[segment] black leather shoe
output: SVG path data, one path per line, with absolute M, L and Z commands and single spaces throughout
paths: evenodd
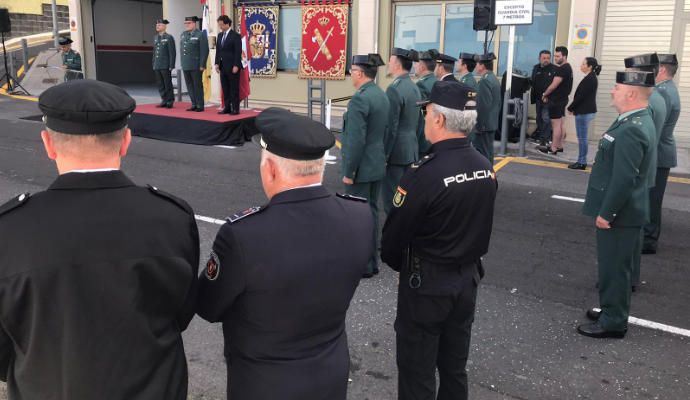
M 598 321 L 601 311 L 599 311 L 592 309 L 588 309 L 586 313 L 587 318 L 593 321 Z
M 558 150 L 554 151 L 553 152 L 549 146 L 541 145 L 539 146 L 537 146 L 537 151 L 538 150 L 543 153 L 548 154 L 556 155 L 558 152 Z M 559 150 L 562 151 L 562 150 L 563 149 Z
M 231 112 L 224 110 L 220 111 L 217 114 L 221 115 L 226 114 L 231 114 Z
M 234 111 L 229 114 L 233 115 L 240 115 L 240 112 L 238 111 Z
M 627 333 L 627 329 L 620 331 L 608 331 L 604 329 L 600 326 L 598 322 L 593 323 L 585 324 L 578 326 L 577 331 L 582 335 L 594 338 L 624 338 L 626 333 Z
M 643 247 L 642 252 L 642 254 L 648 255 L 652 255 L 657 253 L 657 252 L 656 248 L 650 247 Z
M 185 110 L 188 111 L 192 112 L 197 110 L 197 108 L 193 106 Z
M 193 111 L 200 112 L 204 112 L 204 108 L 197 108 Z
M 166 104 L 165 108 L 172 109 L 173 107 L 173 103 L 168 103 L 170 104 Z
M 576 163 L 575 163 L 568 165 L 569 170 L 570 169 L 577 170 L 585 170 L 586 168 L 586 164 Z
M 164 103 L 160 103 L 162 104 L 156 105 L 156 108 L 165 108 L 166 106 L 166 104 Z
M 556 149 L 555 153 L 560 153 L 564 152 L 564 148 L 560 148 Z
M 377 268 L 372 271 L 373 272 L 368 272 L 362 275 L 362 278 L 367 278 L 365 279 L 371 278 L 374 276 L 379 274 L 379 269 Z

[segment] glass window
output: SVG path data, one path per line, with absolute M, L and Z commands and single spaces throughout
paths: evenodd
M 396 5 L 395 10 L 394 33 L 393 47 L 409 49 L 415 49 L 419 52 L 433 48 L 440 49 L 441 4 L 434 4 L 432 5 Z
M 298 7 L 289 7 L 285 8 L 281 7 L 279 16 L 278 51 L 279 49 L 278 60 L 278 69 L 284 71 L 295 71 L 298 69 L 301 46 L 301 9 Z
M 446 9 L 446 16 L 444 36 L 444 53 L 457 58 L 461 52 L 480 54 L 484 52 L 485 31 L 473 31 L 473 3 L 466 4 L 447 4 Z M 493 51 L 493 41 L 489 51 Z M 492 32 L 489 32 L 489 39 L 491 39 Z
M 555 43 L 558 4 L 558 0 L 536 0 L 534 4 L 534 16 L 532 25 L 524 25 L 516 26 L 515 33 L 514 62 L 514 70 L 519 70 L 529 76 L 534 65 L 538 63 L 538 55 L 540 51 L 545 49 L 553 51 Z M 508 27 L 501 28 L 501 51 L 499 57 L 499 74 L 503 73 L 507 67 L 508 45 L 508 39 L 509 33 Z

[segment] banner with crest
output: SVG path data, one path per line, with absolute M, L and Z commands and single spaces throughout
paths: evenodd
M 279 7 L 275 6 L 260 6 L 258 7 L 244 7 L 238 11 L 244 10 L 244 17 L 246 30 L 249 36 L 249 46 L 250 60 L 249 58 L 250 73 L 252 77 L 267 77 L 271 78 L 276 77 L 277 71 L 277 44 Z
M 348 1 L 336 0 L 322 0 L 323 4 L 303 2 L 302 7 L 302 41 L 299 68 L 299 77 L 305 79 L 344 80 L 347 61 L 348 15 L 349 8 Z

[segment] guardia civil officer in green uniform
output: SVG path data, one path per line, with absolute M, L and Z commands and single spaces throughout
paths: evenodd
M 493 146 L 500 116 L 501 103 L 500 84 L 493 71 L 493 62 L 496 56 L 492 53 L 480 55 L 476 57 L 477 63 L 476 70 L 480 78 L 478 85 L 477 96 L 477 123 L 472 136 L 472 142 L 475 147 L 482 154 L 493 164 L 494 158 L 494 150 Z
M 660 65 L 659 72 L 656 78 L 656 90 L 663 98 L 666 104 L 667 114 L 661 134 L 657 151 L 657 157 L 655 186 L 650 192 L 650 221 L 644 228 L 643 254 L 655 254 L 661 230 L 662 204 L 670 169 L 677 166 L 677 153 L 674 135 L 674 131 L 681 109 L 680 99 L 677 88 L 673 80 L 678 70 L 678 62 L 675 54 L 658 54 Z
M 64 78 L 64 81 L 68 81 L 78 79 L 83 79 L 81 54 L 71 48 L 73 41 L 69 38 L 61 37 L 58 42 L 61 47 L 62 53 L 62 67 L 66 70 Z
M 612 103 L 620 115 L 602 137 L 589 180 L 583 213 L 596 218 L 596 227 L 600 312 L 588 309 L 587 316 L 595 322 L 578 326 L 579 334 L 596 338 L 623 338 L 627 331 L 627 323 L 630 309 L 632 261 L 635 244 L 639 237 L 640 230 L 649 217 L 648 174 L 651 163 L 654 131 L 654 123 L 648 109 L 648 100 L 654 86 L 654 74 L 647 72 L 617 72 L 615 86 L 612 92 Z
M 419 54 L 419 61 L 415 65 L 415 74 L 418 78 L 416 84 L 420 92 L 421 101 L 425 101 L 428 100 L 432 87 L 437 80 L 434 74 L 434 71 L 436 67 L 436 59 L 439 53 L 434 48 Z M 419 154 L 420 158 L 427 153 L 432 144 L 424 137 L 424 116 L 420 113 L 417 133 L 417 137 L 419 149 Z
M 461 76 L 459 80 L 460 82 L 469 86 L 476 91 L 478 90 L 478 84 L 475 78 L 473 73 L 476 67 L 476 55 L 472 53 L 464 53 L 464 52 L 459 55 L 458 71 Z
M 396 79 L 388 86 L 386 92 L 390 105 L 387 134 L 384 140 L 384 145 L 387 163 L 386 172 L 383 188 L 384 211 L 388 213 L 392 206 L 393 196 L 400 180 L 407 168 L 418 159 L 417 131 L 419 120 L 419 109 L 416 104 L 421 99 L 419 90 L 409 77 L 413 62 L 418 60 L 418 53 L 414 50 L 407 50 L 393 47 L 388 66 L 388 74 Z
M 472 147 L 467 136 L 476 119 L 474 93 L 470 87 L 457 82 L 436 82 L 428 101 L 422 103 L 426 117 L 426 136 L 433 144 L 429 154 L 416 163 L 406 172 L 396 192 L 394 207 L 386 220 L 381 241 L 382 260 L 400 274 L 397 313 L 395 323 L 399 400 L 467 400 L 468 386 L 466 369 L 478 287 L 483 271 L 481 257 L 488 252 L 497 185 L 491 163 Z M 437 394 L 436 375 L 437 369 L 440 380 Z
M 663 127 L 666 119 L 667 111 L 665 101 L 658 91 L 654 90 L 649 99 L 649 111 L 655 126 L 654 136 L 649 141 L 655 144 L 651 149 L 651 163 L 647 179 L 648 187 L 650 192 L 655 185 L 657 168 L 657 147 L 659 143 Z M 652 53 L 634 56 L 624 59 L 625 67 L 629 70 L 634 70 L 648 72 L 652 72 L 655 77 L 658 73 L 659 65 L 658 57 L 656 53 Z M 633 254 L 632 279 L 632 291 L 635 292 L 640 283 L 640 274 L 641 254 L 644 237 L 644 229 L 642 229 Z
M 385 65 L 379 54 L 368 54 L 353 56 L 350 76 L 353 84 L 357 90 L 348 104 L 347 111 L 344 116 L 344 125 L 342 139 L 342 179 L 347 194 L 367 199 L 374 218 L 375 231 L 373 251 L 364 277 L 368 278 L 378 273 L 378 244 L 379 198 L 381 187 L 386 171 L 386 158 L 384 148 L 384 137 L 387 127 L 389 115 L 389 104 L 388 97 L 373 81 L 376 77 L 379 66 Z
M 156 22 L 156 29 L 157 33 L 154 38 L 153 64 L 153 68 L 162 102 L 156 107 L 163 108 L 173 108 L 174 100 L 171 71 L 175 68 L 176 54 L 176 50 L 174 38 L 166 32 L 169 21 L 165 19 L 158 19 Z
M 188 92 L 192 105 L 187 111 L 204 112 L 204 95 L 202 75 L 206 68 L 209 51 L 208 39 L 205 33 L 197 29 L 198 16 L 191 17 L 186 17 L 184 23 L 185 30 L 182 34 L 180 44 L 181 60 L 181 64 Z

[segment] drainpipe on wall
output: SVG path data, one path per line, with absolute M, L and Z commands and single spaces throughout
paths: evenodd
M 59 33 L 58 32 L 57 13 L 57 9 L 56 0 L 52 0 L 51 2 L 52 16 L 53 31 L 54 41 L 54 45 L 56 49 L 59 47 L 58 38 Z

